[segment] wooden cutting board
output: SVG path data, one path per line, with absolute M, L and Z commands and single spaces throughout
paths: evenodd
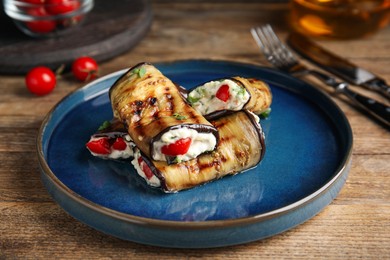
M 116 0 L 112 1 L 102 0 L 95 0 L 95 5 L 84 22 L 80 27 L 70 33 L 57 38 L 43 39 L 37 39 L 25 35 L 16 28 L 11 19 L 7 17 L 3 11 L 0 11 L 0 74 L 23 74 L 35 66 L 44 65 L 56 69 L 63 64 L 69 66 L 73 60 L 80 56 L 88 55 L 94 58 L 99 62 L 112 58 L 132 48 L 141 40 L 148 30 L 152 21 L 152 13 L 149 1 L 145 0 Z

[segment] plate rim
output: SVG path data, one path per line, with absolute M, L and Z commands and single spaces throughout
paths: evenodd
M 343 119 L 347 132 L 348 140 L 346 140 L 346 153 L 331 178 L 327 182 L 314 192 L 301 199 L 283 207 L 263 213 L 250 216 L 220 220 L 184 221 L 157 219 L 139 216 L 117 211 L 100 205 L 83 197 L 72 190 L 63 183 L 51 170 L 44 156 L 43 140 L 43 136 L 46 126 L 50 121 L 54 112 L 58 107 L 75 93 L 82 92 L 98 83 L 124 73 L 127 69 L 123 69 L 110 73 L 91 82 L 86 85 L 71 92 L 61 99 L 47 114 L 43 120 L 39 129 L 36 141 L 36 147 L 38 154 L 38 159 L 41 169 L 41 173 L 46 175 L 58 189 L 72 199 L 93 211 L 96 211 L 106 216 L 132 224 L 171 229 L 216 229 L 222 227 L 235 227 L 243 225 L 248 225 L 268 220 L 283 215 L 287 214 L 308 204 L 325 193 L 342 177 L 344 172 L 350 165 L 352 159 L 353 141 L 352 129 L 344 113 L 336 103 L 327 95 L 319 89 L 308 83 L 284 73 L 273 69 L 269 67 L 265 67 L 249 63 L 225 60 L 199 59 L 186 59 L 180 60 L 152 63 L 157 67 L 189 63 L 214 63 L 220 65 L 230 65 L 258 69 L 267 71 L 271 73 L 284 75 L 292 80 L 295 80 L 312 88 L 320 95 L 333 105 L 339 114 Z M 101 94 L 101 91 L 89 97 L 90 98 Z

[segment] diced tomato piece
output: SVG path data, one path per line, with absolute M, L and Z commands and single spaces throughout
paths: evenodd
M 218 90 L 216 94 L 216 97 L 224 102 L 227 102 L 229 99 L 230 98 L 229 87 L 227 84 L 225 84 L 221 86 Z
M 101 139 L 93 140 L 91 141 L 86 144 L 87 148 L 92 152 L 98 154 L 109 154 L 110 152 L 110 146 L 108 138 L 99 138 Z
M 150 180 L 154 175 L 151 169 L 150 168 L 145 162 L 142 157 L 139 157 L 138 159 L 138 163 L 140 167 L 144 173 L 147 179 Z
M 117 137 L 115 141 L 112 146 L 113 149 L 121 151 L 126 149 L 127 148 L 127 144 L 126 143 L 122 137 Z
M 174 156 L 186 154 L 191 144 L 191 138 L 187 137 L 188 138 L 184 138 L 180 139 L 173 143 L 168 145 L 166 145 L 161 148 L 161 152 L 166 155 L 170 156 Z

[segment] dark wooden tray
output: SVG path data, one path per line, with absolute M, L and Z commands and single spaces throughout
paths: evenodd
M 0 73 L 5 74 L 24 74 L 30 69 L 36 66 L 43 65 L 56 69 L 63 64 L 68 65 L 77 57 L 87 55 L 93 57 L 98 61 L 103 61 L 116 56 L 132 48 L 141 40 L 148 30 L 152 21 L 152 13 L 149 1 L 145 0 L 115 0 L 111 1 L 103 0 L 95 0 L 95 6 L 86 18 L 83 24 L 72 32 L 57 38 L 43 39 L 36 39 L 25 35 L 16 28 L 11 19 L 7 17 L 3 11 L 0 11 Z

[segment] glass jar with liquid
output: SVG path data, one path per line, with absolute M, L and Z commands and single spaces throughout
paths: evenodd
M 369 35 L 386 26 L 390 21 L 390 0 L 290 0 L 290 23 L 295 30 L 309 36 L 316 36 L 324 38 L 346 39 L 357 38 Z

